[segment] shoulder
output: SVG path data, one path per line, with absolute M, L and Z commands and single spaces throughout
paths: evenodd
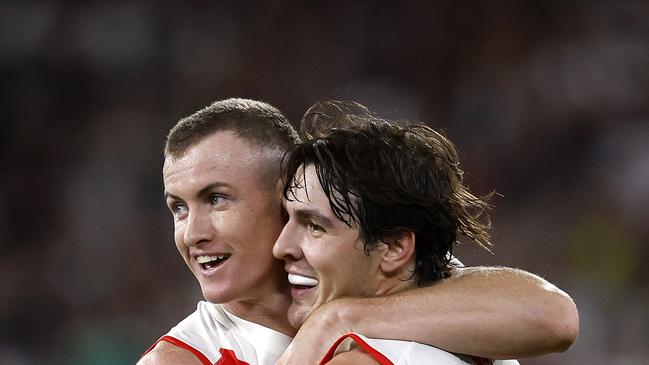
M 193 354 L 189 351 L 166 342 L 159 342 L 154 348 L 141 358 L 137 365 L 202 365 L 202 362 Z
M 196 310 L 169 330 L 168 335 L 188 344 L 201 351 L 210 358 L 215 356 L 214 351 L 220 347 L 225 339 L 231 335 L 230 331 L 233 326 L 222 313 L 220 306 L 209 304 L 205 302 L 199 302 Z
M 354 349 L 349 351 L 341 353 L 333 357 L 326 365 L 374 365 L 379 364 L 371 355 L 364 351 L 360 349 Z
M 201 322 L 209 321 L 215 317 L 220 318 L 223 310 L 221 305 L 216 304 L 212 304 L 205 301 L 199 301 L 196 306 L 196 309 L 181 321 L 180 320 L 179 325 L 190 323 L 197 324 Z
M 376 339 L 367 339 L 372 348 L 369 352 L 375 351 L 379 352 L 382 356 L 396 364 L 411 364 L 430 363 L 450 365 L 470 365 L 474 362 L 468 362 L 456 355 L 435 347 L 415 342 L 398 340 Z
M 457 365 L 468 365 L 475 364 L 471 357 L 465 358 L 456 354 L 431 346 L 415 342 L 410 342 L 404 352 L 404 356 L 413 363 L 432 362 L 436 364 Z

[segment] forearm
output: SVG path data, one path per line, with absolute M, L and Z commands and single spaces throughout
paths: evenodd
M 564 351 L 574 342 L 579 328 L 577 310 L 569 296 L 545 280 L 524 271 L 507 268 L 482 268 L 460 268 L 452 277 L 428 287 L 407 291 L 388 297 L 358 299 L 348 298 L 333 302 L 327 310 L 336 313 L 331 326 L 338 331 L 356 331 L 371 337 L 402 339 L 426 343 L 453 352 L 464 353 L 491 358 L 519 358 Z

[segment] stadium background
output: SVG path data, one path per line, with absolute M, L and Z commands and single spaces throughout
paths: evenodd
M 344 1 L 312 2 L 262 1 L 250 5 L 243 2 L 0 1 L 0 85 L 2 113 L 0 139 L 0 365 L 133 363 L 145 348 L 192 309 L 201 293 L 173 246 L 171 220 L 162 200 L 161 170 L 163 137 L 176 120 L 217 99 L 234 96 L 262 99 L 278 106 L 295 122 L 312 102 L 328 98 L 356 99 L 391 117 L 422 120 L 446 132 L 460 147 L 469 184 L 482 193 L 495 190 L 504 196 L 495 200 L 495 256 L 464 245 L 457 252 L 466 263 L 517 266 L 541 275 L 573 295 L 581 314 L 581 337 L 567 353 L 521 361 L 525 364 L 649 364 L 649 277 L 647 268 L 649 228 L 649 2 L 606 1 L 395 2 L 378 6 Z

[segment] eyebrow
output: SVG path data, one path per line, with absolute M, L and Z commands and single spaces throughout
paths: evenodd
M 231 188 L 231 185 L 223 182 L 214 182 L 207 185 L 200 190 L 196 195 L 198 197 L 206 195 L 210 193 L 213 189 L 222 187 L 226 187 Z M 165 200 L 168 198 L 173 198 L 173 199 L 182 201 L 185 200 L 173 194 L 166 191 L 164 191 L 164 196 Z
M 322 225 L 330 227 L 334 227 L 335 225 L 334 221 L 330 218 L 324 215 L 318 211 L 313 209 L 296 209 L 295 213 L 299 220 L 315 220 L 322 224 Z

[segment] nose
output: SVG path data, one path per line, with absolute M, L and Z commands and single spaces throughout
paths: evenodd
M 209 214 L 205 214 L 198 211 L 188 213 L 187 221 L 183 238 L 186 245 L 191 246 L 196 246 L 202 243 L 211 241 L 215 230 Z
M 275 243 L 273 247 L 273 254 L 276 258 L 285 260 L 286 261 L 296 261 L 300 259 L 302 255 L 302 252 L 298 243 L 298 238 L 294 228 L 294 224 L 290 221 L 285 224 L 285 225 Z

